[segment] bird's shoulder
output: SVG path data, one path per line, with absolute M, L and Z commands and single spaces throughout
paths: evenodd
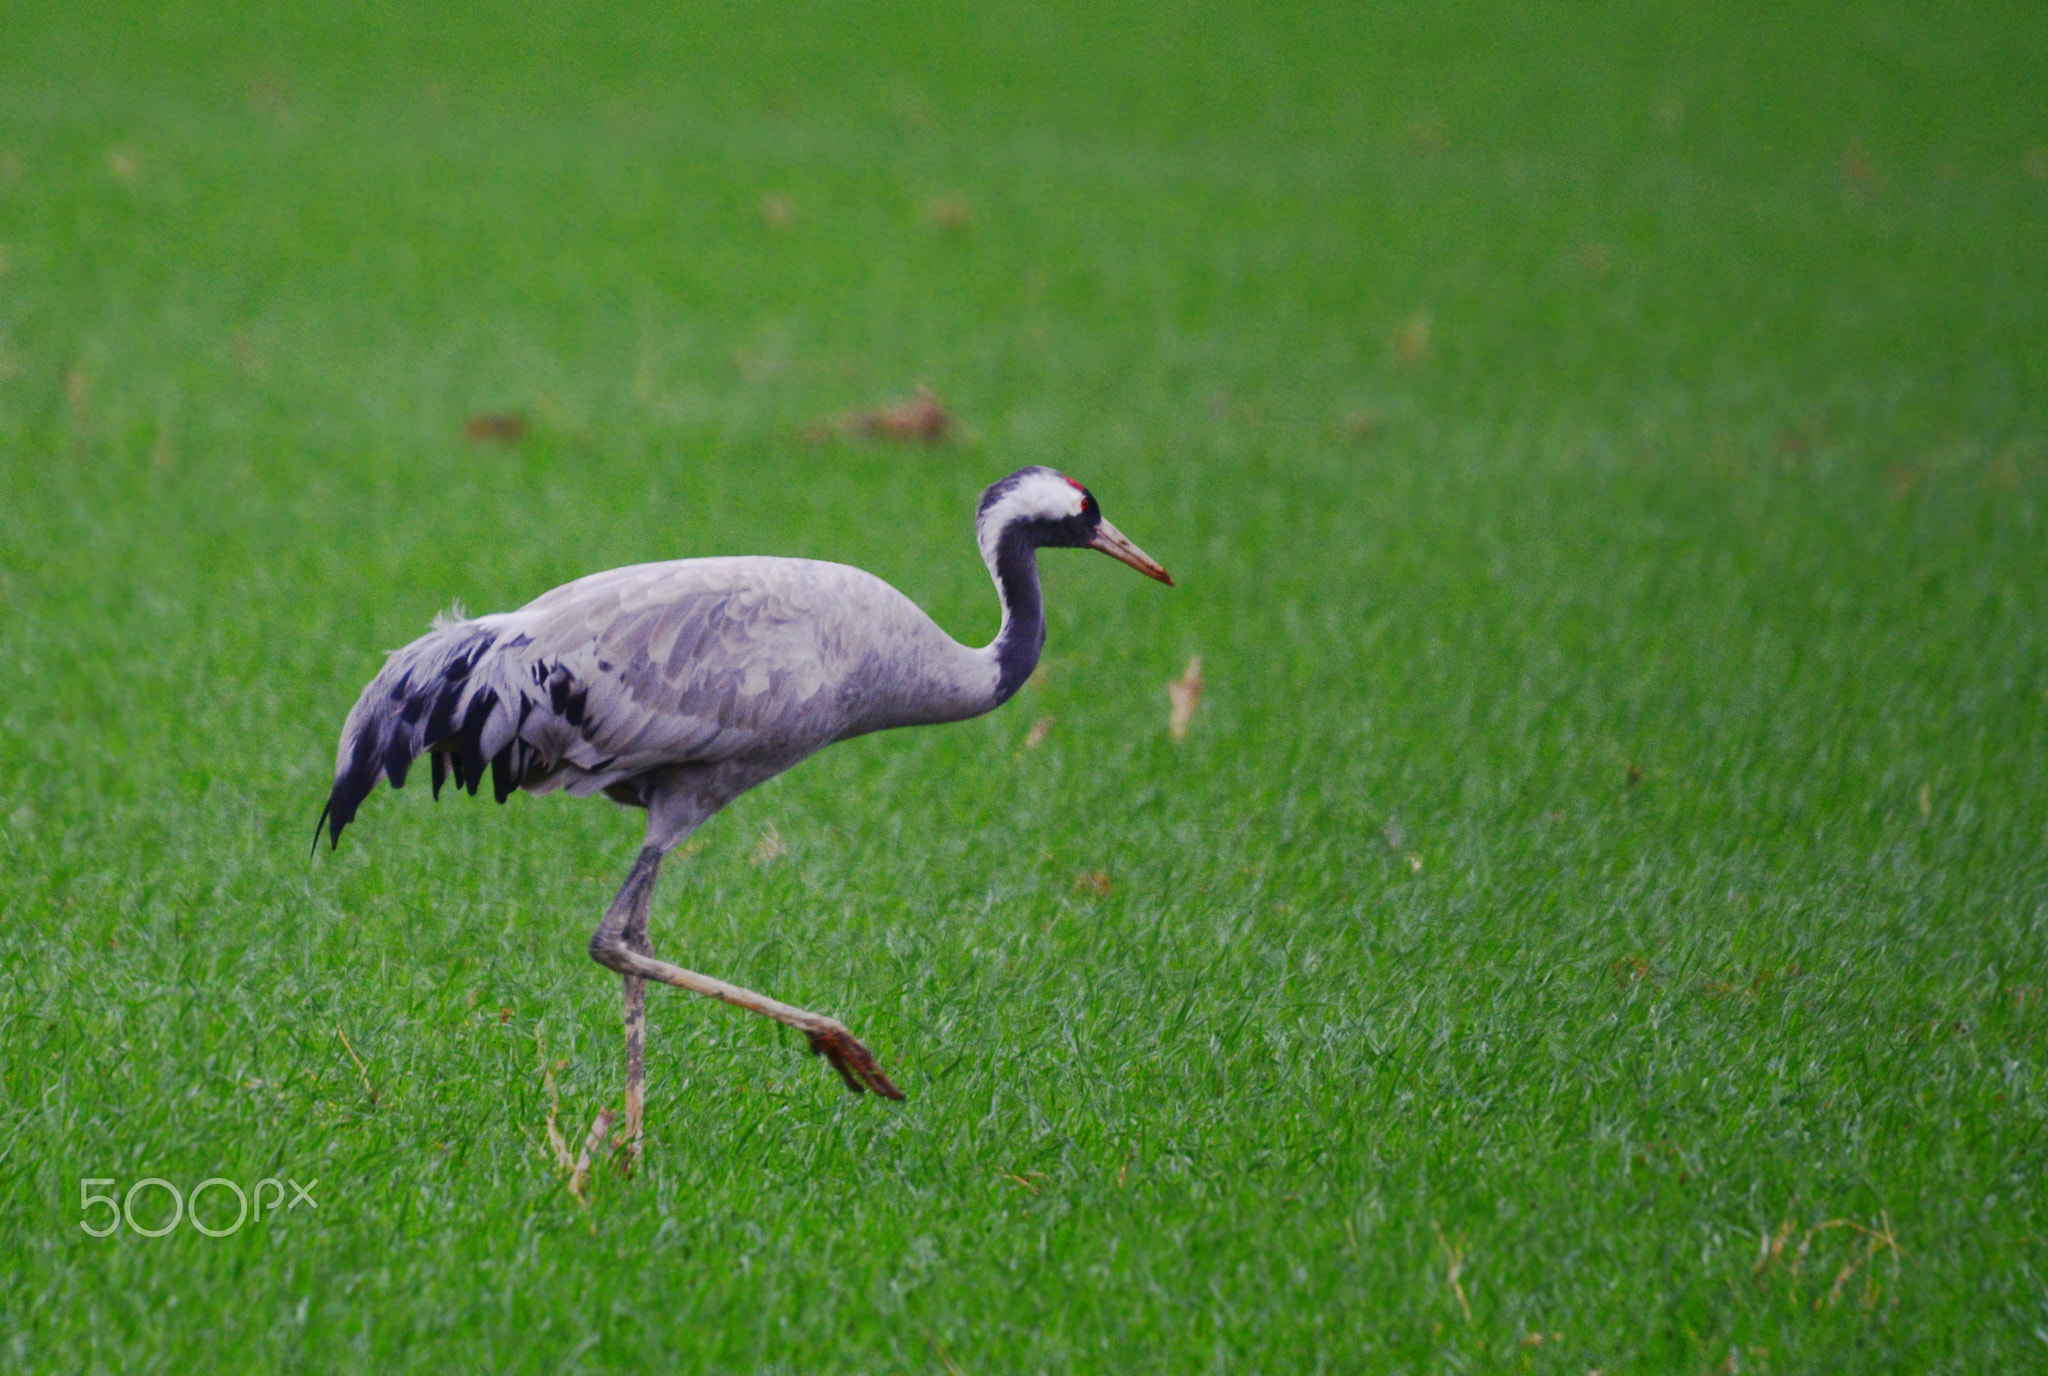
M 785 623 L 916 606 L 883 579 L 857 567 L 824 561 L 770 556 L 734 556 L 683 559 L 627 566 L 592 574 L 555 588 L 506 617 L 531 635 L 560 627 L 585 636 L 619 623 L 696 611 L 740 624 Z
M 851 566 L 811 560 L 759 556 L 678 560 L 609 570 L 559 587 L 517 611 L 490 618 L 507 682 L 550 685 L 582 736 L 607 754 L 653 752 L 666 758 L 719 759 L 773 745 L 802 753 L 847 730 L 852 701 L 864 698 L 878 661 L 927 658 L 940 643 L 952 643 L 914 603 L 879 577 Z

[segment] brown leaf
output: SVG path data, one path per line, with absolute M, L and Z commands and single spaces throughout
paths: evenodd
M 1083 872 L 1075 878 L 1070 890 L 1075 893 L 1087 893 L 1098 897 L 1105 896 L 1111 891 L 1113 884 L 1111 877 L 1104 872 L 1091 870 Z
M 1380 412 L 1368 410 L 1353 413 L 1347 416 L 1340 427 L 1344 438 L 1353 441 L 1367 441 L 1379 437 L 1386 429 L 1386 417 Z
M 1190 658 L 1185 674 L 1181 679 L 1169 682 L 1167 686 L 1170 701 L 1169 732 L 1175 741 L 1184 739 L 1190 727 L 1204 689 L 1200 656 Z
M 527 424 L 523 416 L 517 413 L 480 413 L 471 417 L 463 427 L 463 438 L 470 443 L 494 442 L 507 445 L 516 445 L 527 435 Z
M 1023 749 L 1034 750 L 1040 747 L 1045 741 L 1056 721 L 1054 717 L 1046 716 L 1035 721 L 1028 730 L 1023 740 Z
M 770 823 L 760 837 L 751 855 L 751 863 L 758 866 L 771 863 L 787 854 L 787 847 L 782 841 L 774 824 Z
M 911 399 L 864 413 L 858 413 L 850 419 L 855 433 L 877 438 L 935 443 L 944 439 L 951 425 L 951 418 L 939 399 L 927 388 L 920 386 Z
M 850 412 L 808 425 L 801 434 L 806 443 L 822 443 L 837 437 L 860 437 L 931 443 L 941 442 L 949 433 L 952 423 L 950 415 L 936 395 L 921 385 L 912 398 L 871 410 Z
M 944 196 L 931 198 L 926 204 L 925 211 L 926 217 L 935 227 L 950 231 L 964 230 L 971 225 L 973 217 L 971 209 L 964 200 L 956 196 Z

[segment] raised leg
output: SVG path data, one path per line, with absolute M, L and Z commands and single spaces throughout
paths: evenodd
M 644 981 L 651 979 L 708 996 L 784 1023 L 806 1033 L 812 1053 L 826 1056 L 851 1092 L 871 1091 L 897 1101 L 904 1097 L 867 1050 L 837 1019 L 803 1010 L 706 975 L 699 974 L 654 957 L 646 936 L 647 913 L 665 849 L 652 843 L 644 848 L 589 944 L 592 959 L 625 977 L 628 1054 L 628 1140 L 637 1140 L 644 1079 Z

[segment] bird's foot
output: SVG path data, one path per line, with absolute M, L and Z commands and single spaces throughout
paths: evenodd
M 614 1164 L 621 1175 L 630 1178 L 634 1175 L 642 1155 L 642 1138 L 637 1132 L 622 1132 L 614 1135 L 611 1142 Z
M 884 1098 L 901 1101 L 905 1097 L 876 1063 L 871 1053 L 841 1024 L 827 1018 L 818 1028 L 806 1031 L 811 1052 L 828 1059 L 852 1093 L 871 1091 Z

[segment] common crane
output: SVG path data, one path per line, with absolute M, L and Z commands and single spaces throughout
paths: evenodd
M 1167 572 L 1107 522 L 1087 488 L 1053 469 L 1035 466 L 1012 473 L 983 491 L 976 514 L 976 538 L 1001 600 L 1001 630 L 986 648 L 961 646 L 900 591 L 864 570 L 829 562 L 773 557 L 698 558 L 631 566 L 581 577 L 509 613 L 438 617 L 429 633 L 394 653 L 357 699 L 340 736 L 334 783 L 319 823 L 334 846 L 380 777 L 401 788 L 417 755 L 428 754 L 436 798 L 448 775 L 474 795 L 487 775 L 500 804 L 515 790 L 606 796 L 648 812 L 645 844 L 589 943 L 592 959 L 623 976 L 627 1079 L 624 1139 L 637 1152 L 644 1117 L 644 982 L 655 979 L 794 1026 L 834 1066 L 849 1088 L 900 1100 L 901 1092 L 842 1023 L 656 958 L 646 926 L 662 857 L 736 797 L 834 742 L 888 728 L 957 721 L 987 713 L 1007 701 L 1035 669 L 1046 633 L 1035 551 L 1042 547 L 1093 547 L 1170 586 Z

